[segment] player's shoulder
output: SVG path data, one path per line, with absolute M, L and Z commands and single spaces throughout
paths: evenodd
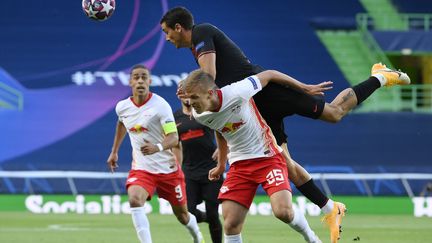
M 132 103 L 133 104 L 131 100 L 131 97 L 129 97 L 120 101 L 116 104 L 116 111 L 118 112 L 124 110 L 129 107 L 130 107 Z
M 151 101 L 154 102 L 161 103 L 165 103 L 163 104 L 167 103 L 168 105 L 168 102 L 161 96 L 155 93 L 152 93 Z
M 262 88 L 260 82 L 260 81 L 256 75 L 252 75 L 241 80 L 237 81 L 225 86 L 221 89 L 222 94 L 228 98 L 226 99 L 232 99 L 239 98 L 244 96 L 240 94 L 248 94 L 252 92 L 257 92 Z
M 208 34 L 217 33 L 221 32 L 217 27 L 209 23 L 201 23 L 196 25 L 195 25 L 193 30 L 194 34 Z
M 231 84 L 226 86 L 225 86 L 220 89 L 223 104 L 230 103 L 231 100 L 234 100 L 239 98 L 235 85 Z
M 161 109 L 168 109 L 168 107 L 171 111 L 171 107 L 167 100 L 161 96 L 155 93 L 152 93 L 152 96 L 150 100 L 148 100 L 152 102 L 150 103 L 152 107 L 157 107 Z
M 200 24 L 196 24 L 194 27 L 194 29 L 202 30 L 209 29 L 217 29 L 217 27 L 212 24 L 208 23 L 198 23 Z

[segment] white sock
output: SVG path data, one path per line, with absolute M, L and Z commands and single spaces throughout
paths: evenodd
M 308 242 L 315 242 L 316 238 L 315 234 L 310 227 L 305 217 L 298 209 L 294 208 L 293 207 L 294 212 L 294 216 L 293 220 L 289 223 L 290 227 L 292 228 L 303 235 L 304 239 Z
M 224 234 L 224 242 L 227 243 L 242 243 L 241 232 L 240 234 L 234 235 L 228 235 Z
M 195 216 L 189 212 L 188 211 L 189 217 L 189 222 L 184 226 L 188 229 L 194 240 L 194 242 L 199 242 L 199 238 L 202 238 L 202 236 L 198 226 L 197 221 Z
M 132 219 L 139 239 L 141 243 L 152 243 L 152 241 L 150 231 L 150 227 L 149 222 L 145 213 L 144 207 L 132 207 L 131 209 Z
M 378 74 L 373 74 L 372 76 L 377 78 L 379 81 L 381 85 L 381 87 L 385 85 L 386 81 L 386 79 L 384 75 L 380 73 L 376 73 Z
M 328 201 L 321 209 L 324 214 L 328 214 L 328 213 L 332 212 L 332 211 L 334 207 L 334 201 L 333 201 L 330 199 L 328 199 Z

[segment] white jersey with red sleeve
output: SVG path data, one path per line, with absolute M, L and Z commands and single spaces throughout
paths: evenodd
M 121 101 L 116 106 L 116 112 L 119 118 L 119 121 L 123 123 L 127 130 L 131 142 L 132 150 L 132 170 L 143 170 L 157 174 L 165 174 L 177 171 L 178 167 L 174 155 L 170 150 L 166 150 L 149 155 L 144 155 L 140 150 L 145 141 L 155 144 L 161 143 L 164 139 L 164 132 L 163 125 L 174 122 L 174 119 L 171 107 L 163 98 L 158 95 L 150 92 L 148 99 L 141 105 L 135 104 L 131 97 Z
M 243 80 L 228 85 L 217 91 L 221 103 L 218 111 L 212 112 L 206 111 L 198 115 L 193 109 L 193 115 L 197 121 L 219 132 L 226 140 L 230 151 L 228 155 L 229 163 L 231 164 L 237 161 L 242 160 L 266 157 L 270 157 L 283 151 L 277 144 L 271 130 L 261 116 L 252 98 L 258 92 L 262 89 L 261 84 L 257 76 L 251 76 Z

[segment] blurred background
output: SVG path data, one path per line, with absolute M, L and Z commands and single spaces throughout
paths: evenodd
M 317 83 L 328 80 L 334 81 L 334 89 L 326 93 L 325 99 L 329 102 L 342 90 L 368 78 L 373 63 L 382 62 L 393 68 L 401 69 L 411 76 L 412 86 L 382 88 L 338 124 L 330 124 L 297 116 L 285 118 L 289 149 L 293 157 L 311 173 L 324 191 L 330 195 L 385 196 L 417 196 L 428 191 L 427 185 L 432 179 L 432 1 L 423 0 L 313 0 L 293 1 L 277 0 L 252 2 L 248 0 L 192 1 L 162 0 L 142 1 L 138 0 L 118 1 L 114 15 L 107 21 L 99 22 L 88 19 L 81 10 L 81 1 L 44 1 L 6 1 L 2 3 L 0 50 L 0 194 L 124 194 L 125 173 L 130 169 L 131 153 L 128 138 L 124 141 L 120 154 L 120 173 L 112 175 L 107 173 L 106 160 L 110 152 L 117 119 L 114 108 L 118 101 L 130 95 L 128 80 L 129 68 L 138 63 L 146 64 L 152 71 L 152 91 L 164 97 L 176 111 L 181 105 L 175 94 L 177 82 L 197 66 L 189 49 L 177 49 L 165 40 L 159 26 L 159 21 L 163 13 L 173 6 L 184 5 L 194 14 L 196 23 L 209 22 L 220 28 L 239 45 L 251 61 L 266 68 L 280 70 L 306 83 Z

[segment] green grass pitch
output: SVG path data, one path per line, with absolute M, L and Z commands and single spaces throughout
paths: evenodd
M 5 243 L 56 243 L 60 242 L 79 243 L 138 242 L 132 223 L 130 215 L 79 215 L 75 214 L 59 215 L 42 215 L 20 212 L 0 212 L 0 242 Z M 415 218 L 411 216 L 381 215 L 348 215 L 343 220 L 344 231 L 340 242 L 399 243 L 432 242 L 432 218 Z M 290 229 L 288 225 L 284 224 L 273 217 L 265 216 L 248 216 L 242 233 L 244 242 L 249 243 L 304 242 L 299 234 Z M 188 243 L 192 242 L 191 238 L 184 227 L 178 223 L 173 215 L 166 215 L 150 214 L 149 219 L 154 243 Z M 320 222 L 320 217 L 308 217 L 310 225 L 320 237 L 323 242 L 329 242 L 329 233 Z M 208 231 L 207 224 L 201 222 L 200 227 L 207 243 L 211 243 Z M 353 241 L 359 236 L 360 241 Z

